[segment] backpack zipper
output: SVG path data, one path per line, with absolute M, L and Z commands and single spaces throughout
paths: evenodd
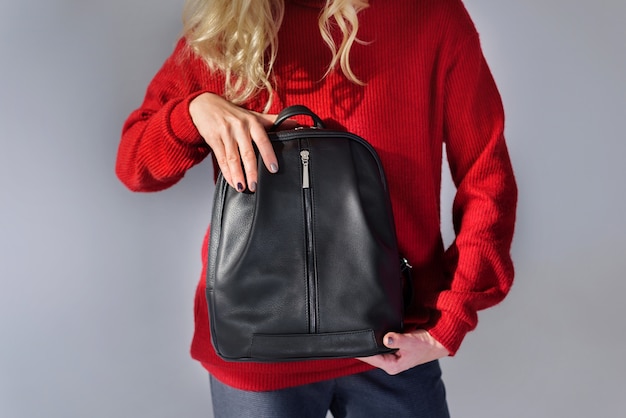
M 305 149 L 300 152 L 301 159 L 303 171 L 302 180 L 302 188 L 307 190 L 310 186 L 309 171 L 309 151 Z
M 314 243 L 313 230 L 313 211 L 309 161 L 310 153 L 308 149 L 303 148 L 300 152 L 300 156 L 302 168 L 302 186 L 303 192 L 305 235 L 306 265 L 306 270 L 308 301 L 308 311 L 309 333 L 318 333 L 318 323 L 317 319 L 318 315 L 317 296 L 317 281 L 315 265 Z M 302 140 L 301 145 L 306 147 L 306 140 Z

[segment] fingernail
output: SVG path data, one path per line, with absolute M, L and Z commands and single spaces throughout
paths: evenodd
M 387 340 L 387 344 L 385 345 L 389 346 L 392 346 L 394 343 L 394 339 L 392 337 L 388 337 Z
M 256 190 L 257 184 L 256 182 L 252 182 L 249 187 L 249 188 L 251 192 L 255 192 Z
M 239 192 L 243 191 L 243 186 L 241 182 L 238 182 L 237 185 L 237 189 Z
M 272 163 L 271 165 L 270 163 L 270 170 L 272 173 L 276 173 L 278 170 L 278 166 L 276 164 Z

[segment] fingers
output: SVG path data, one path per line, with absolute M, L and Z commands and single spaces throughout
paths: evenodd
M 387 333 L 383 339 L 384 344 L 389 348 L 397 349 L 396 352 L 358 359 L 379 368 L 391 375 L 395 375 L 418 365 L 426 363 L 446 356 L 450 353 L 442 345 L 432 338 L 428 332 L 424 330 L 416 330 L 409 333 Z
M 266 168 L 272 173 L 276 173 L 278 170 L 278 161 L 266 131 L 266 127 L 269 125 L 256 125 L 252 127 L 251 134 Z M 259 115 L 259 120 L 271 124 L 276 117 L 276 115 Z
M 402 340 L 403 336 L 404 335 L 396 333 L 390 332 L 385 335 L 383 342 L 388 348 L 397 348 L 402 345 L 401 338 Z
M 252 143 L 253 141 L 251 132 L 254 128 L 255 120 L 245 119 L 239 119 L 230 123 L 227 127 L 230 128 L 222 138 L 225 147 L 226 161 L 231 178 L 231 184 L 237 191 L 242 192 L 247 188 L 253 192 L 256 188 L 256 184 L 258 175 L 256 155 Z
M 400 363 L 401 358 L 395 353 L 389 353 L 361 358 L 357 359 L 377 368 L 381 369 L 390 375 L 394 375 L 399 373 L 409 368 L 407 366 L 406 368 Z
M 278 172 L 278 161 L 266 131 L 276 119 L 276 115 L 265 115 L 243 109 L 214 94 L 204 93 L 195 98 L 190 104 L 189 109 L 192 119 L 200 134 L 213 152 L 220 169 L 225 179 L 232 187 L 241 192 L 245 190 L 255 191 L 258 177 L 257 161 L 254 146 L 255 144 L 269 172 Z

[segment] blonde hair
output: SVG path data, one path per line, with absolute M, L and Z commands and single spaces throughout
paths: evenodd
M 194 53 L 204 59 L 212 70 L 220 70 L 225 77 L 224 94 L 227 99 L 235 103 L 240 104 L 252 98 L 265 89 L 269 94 L 270 101 L 273 91 L 272 72 L 278 49 L 278 33 L 284 14 L 284 2 L 290 0 L 186 0 L 183 15 L 183 34 Z M 357 42 L 358 22 L 357 13 L 368 6 L 368 0 L 326 0 L 326 4 L 319 16 L 320 35 L 333 53 L 326 75 L 339 65 L 345 76 L 354 83 L 364 85 L 350 68 L 349 57 L 353 43 Z M 342 42 L 337 46 L 332 35 L 332 31 L 334 24 L 342 31 Z M 266 106 L 266 111 L 272 103 L 268 102 Z

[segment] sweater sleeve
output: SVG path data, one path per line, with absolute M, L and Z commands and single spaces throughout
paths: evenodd
M 453 205 L 453 220 L 456 238 L 444 254 L 444 269 L 448 285 L 432 300 L 434 311 L 441 313 L 429 332 L 453 354 L 457 351 L 465 334 L 475 328 L 478 320 L 477 312 L 500 302 L 507 294 L 512 284 L 514 272 L 510 252 L 513 235 L 517 197 L 517 188 L 504 137 L 504 114 L 500 97 L 490 71 L 484 59 L 477 33 L 473 32 L 459 43 L 446 73 L 444 108 L 444 132 L 447 155 L 452 177 L 457 189 Z
M 180 180 L 187 170 L 204 159 L 209 154 L 209 149 L 195 127 L 188 110 L 190 101 L 204 91 L 196 79 L 194 69 L 197 64 L 187 47 L 185 41 L 181 38 L 172 54 L 166 61 L 149 84 L 142 106 L 131 113 L 124 124 L 116 162 L 116 173 L 120 180 L 132 191 L 158 191 L 171 186 Z

